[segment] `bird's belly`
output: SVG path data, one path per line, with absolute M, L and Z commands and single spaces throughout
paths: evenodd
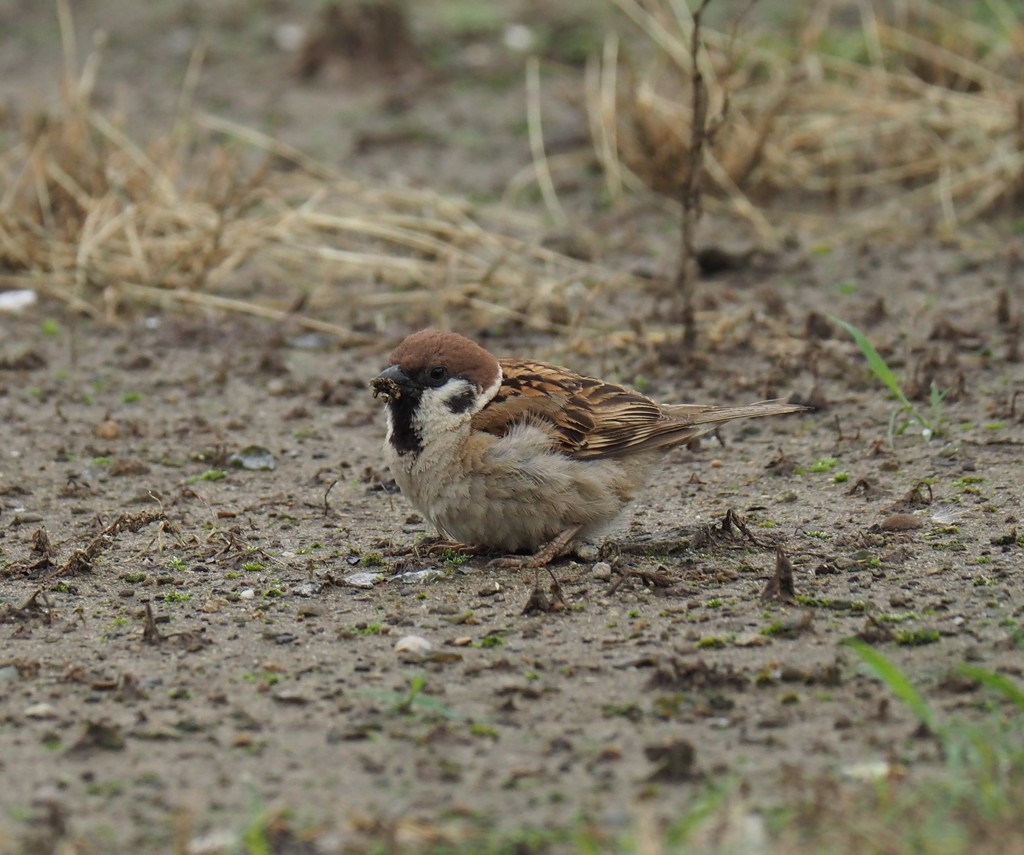
M 472 479 L 455 491 L 450 491 L 435 505 L 432 521 L 445 536 L 457 541 L 494 550 L 512 552 L 523 550 L 535 551 L 571 525 L 565 515 L 523 497 L 513 495 L 503 499 L 482 499 L 473 498 L 489 492 L 490 485 L 473 484 Z
M 443 536 L 468 544 L 498 551 L 536 550 L 567 529 L 581 526 L 580 538 L 595 535 L 610 524 L 642 484 L 651 459 L 643 457 L 579 460 L 553 450 L 540 429 L 524 425 L 501 437 L 489 437 L 477 443 L 457 443 L 425 449 L 420 455 L 400 455 L 386 447 L 389 465 L 403 494 Z
M 582 526 L 581 537 L 597 534 L 614 520 L 640 484 L 629 469 L 616 460 L 580 461 L 547 452 L 539 461 L 528 460 L 511 470 L 503 466 L 477 472 L 449 484 L 436 498 L 426 515 L 448 537 L 466 543 L 502 551 L 536 550 L 570 527 Z

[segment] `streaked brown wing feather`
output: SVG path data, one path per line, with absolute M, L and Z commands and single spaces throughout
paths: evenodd
M 503 372 L 503 382 L 496 396 L 474 419 L 474 427 L 498 435 L 504 435 L 517 423 L 529 421 L 549 430 L 553 438 L 564 453 L 583 459 L 606 457 L 628 452 L 660 431 L 680 428 L 677 420 L 666 416 L 654 402 L 631 390 L 593 378 L 585 377 L 546 363 L 505 359 L 500 361 Z
M 712 430 L 716 424 L 736 418 L 775 415 L 805 409 L 779 401 L 769 401 L 745 406 L 723 407 L 700 405 L 678 405 L 662 407 L 635 391 L 593 378 L 585 377 L 547 363 L 509 359 L 499 360 L 503 373 L 503 382 L 494 398 L 473 420 L 473 427 L 499 436 L 507 433 L 514 425 L 528 421 L 549 430 L 554 440 L 564 453 L 582 459 L 593 459 L 681 444 Z
M 596 425 L 588 408 L 568 405 L 578 393 L 584 378 L 545 363 L 505 359 L 499 360 L 503 373 L 502 384 L 492 401 L 473 418 L 473 427 L 499 436 L 504 435 L 515 425 L 527 421 L 548 429 L 565 454 L 574 454 L 585 446 Z

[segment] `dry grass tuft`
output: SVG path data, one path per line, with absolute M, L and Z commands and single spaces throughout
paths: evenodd
M 1002 0 L 988 3 L 989 23 L 969 20 L 931 0 L 894 4 L 851 3 L 845 10 L 860 16 L 854 21 L 837 20 L 843 4 L 817 2 L 795 39 L 776 31 L 744 36 L 705 28 L 705 49 L 698 58 L 708 89 L 710 116 L 723 116 L 723 124 L 704 160 L 715 201 L 748 219 L 764 238 L 777 237 L 764 209 L 790 201 L 819 211 L 793 219 L 801 229 L 836 233 L 836 212 L 841 215 L 840 231 L 852 236 L 885 230 L 950 232 L 1008 200 L 1019 199 L 1024 183 L 1024 100 L 1019 83 L 1024 65 L 1017 19 Z M 623 58 L 614 38 L 588 76 L 588 101 L 597 152 L 605 169 L 612 194 L 637 181 L 675 197 L 690 165 L 692 98 L 690 44 L 692 19 L 684 4 L 667 0 L 615 0 L 617 6 L 640 28 L 656 57 L 642 73 Z M 751 29 L 741 17 L 735 29 Z
M 193 115 L 188 107 L 202 57 L 194 57 L 178 118 L 170 131 L 139 144 L 90 103 L 98 62 L 96 54 L 87 58 L 80 76 L 64 81 L 64 109 L 56 115 L 22 116 L 18 138 L 0 152 L 0 287 L 33 288 L 93 316 L 117 317 L 128 304 L 190 304 L 293 321 L 357 344 L 385 313 L 406 314 L 420 322 L 485 324 L 500 320 L 567 333 L 579 327 L 586 302 L 572 297 L 601 270 L 539 246 L 540 223 L 508 211 L 476 211 L 468 202 L 413 188 L 370 186 L 345 176 L 262 134 L 207 115 Z M 75 44 L 67 5 L 59 3 L 66 46 Z M 298 304 L 311 315 L 340 317 L 342 323 L 330 323 L 289 310 Z M 66 68 L 76 68 L 72 47 L 65 47 Z

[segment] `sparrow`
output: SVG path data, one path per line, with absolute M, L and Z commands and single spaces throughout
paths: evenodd
M 688 443 L 727 420 L 800 412 L 807 408 L 777 399 L 743 406 L 661 405 L 634 390 L 543 362 L 514 358 L 497 358 L 473 340 L 452 332 L 427 329 L 409 335 L 393 351 L 384 370 L 369 383 L 375 396 L 384 396 L 386 417 L 385 458 L 401 491 L 442 537 L 481 551 L 532 554 L 492 560 L 491 566 L 538 568 L 570 552 L 575 542 L 591 539 L 608 527 L 642 487 L 650 470 L 666 450 Z

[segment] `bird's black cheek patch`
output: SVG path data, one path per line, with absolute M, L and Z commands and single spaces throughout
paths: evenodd
M 391 443 L 399 455 L 411 454 L 418 454 L 423 449 L 422 438 L 413 423 L 414 416 L 419 406 L 421 394 L 420 390 L 405 387 L 400 398 L 390 400 L 388 405 L 391 413 L 392 427 Z
M 467 387 L 446 401 L 446 405 L 452 413 L 458 414 L 467 412 L 473 405 L 476 399 L 476 392 L 471 388 Z

